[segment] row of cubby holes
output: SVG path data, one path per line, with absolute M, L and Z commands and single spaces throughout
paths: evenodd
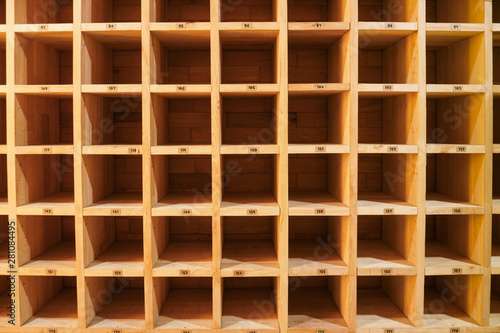
M 84 52 L 88 53 L 89 66 L 84 64 L 83 70 L 93 74 L 83 77 L 83 84 L 140 84 L 142 76 L 141 71 L 141 42 L 128 37 L 119 43 L 84 34 Z M 26 71 L 16 71 L 16 84 L 69 84 L 73 83 L 72 42 L 71 38 L 60 41 L 24 37 L 22 34 L 17 34 L 18 46 L 16 53 L 16 61 L 26 64 Z M 417 53 L 415 49 L 417 40 L 415 33 L 405 38 L 394 39 L 390 46 L 386 43 L 378 43 L 376 39 L 359 49 L 359 83 L 418 83 Z M 470 54 L 471 58 L 476 58 L 483 37 L 482 33 L 453 44 L 429 45 L 427 52 L 427 84 L 484 84 L 484 67 L 469 64 L 465 54 Z M 155 61 L 158 65 L 153 73 L 153 82 L 160 84 L 211 84 L 209 38 L 190 49 L 180 46 L 172 46 L 168 40 L 163 41 L 160 35 L 157 40 L 164 52 L 155 52 Z M 227 84 L 250 83 L 276 83 L 275 40 L 253 45 L 251 41 L 245 41 L 245 46 L 222 42 L 222 83 Z M 342 83 L 348 81 L 344 74 L 345 60 L 334 56 L 343 45 L 341 40 L 330 40 L 314 45 L 291 44 L 289 55 L 289 83 Z M 0 55 L 0 84 L 5 84 L 5 50 Z M 494 73 L 494 82 L 500 82 L 500 72 L 495 64 Z M 495 47 L 494 56 L 496 60 L 500 55 L 500 47 Z M 464 63 L 458 68 L 455 60 L 464 58 Z M 401 59 L 411 59 L 408 64 L 401 63 Z
M 142 145 L 142 99 L 138 96 L 108 97 L 89 94 L 83 94 L 83 115 L 84 145 L 106 145 L 111 144 Z M 359 144 L 418 144 L 418 115 L 417 94 L 406 94 L 394 97 L 360 98 L 358 112 Z M 349 136 L 348 120 L 344 117 L 346 93 L 327 97 L 290 96 L 288 111 L 288 141 L 292 144 L 347 144 Z M 152 138 L 152 146 L 171 145 L 211 145 L 211 98 L 170 98 L 154 95 L 152 111 L 155 128 Z M 16 146 L 73 144 L 73 106 L 72 99 L 23 95 L 19 93 L 16 97 Z M 428 98 L 427 103 L 427 143 L 485 145 L 484 127 L 485 100 L 483 94 L 468 95 L 444 98 Z M 222 97 L 222 144 L 277 144 L 276 97 L 246 98 Z M 500 143 L 500 99 L 494 99 L 494 128 L 493 143 Z M 0 144 L 6 144 L 6 114 L 5 99 L 0 99 Z
M 15 0 L 16 24 L 73 23 L 73 0 L 27 0 L 19 1 Z M 83 23 L 130 22 L 141 22 L 141 0 L 83 0 Z M 426 22 L 473 23 L 484 23 L 484 0 L 466 0 L 458 2 L 451 0 L 426 0 Z M 288 22 L 350 21 L 347 0 L 322 0 L 312 1 L 288 0 Z M 392 1 L 374 0 L 358 0 L 359 21 L 417 22 L 418 16 L 418 0 L 396 0 Z M 182 0 L 150 0 L 155 9 L 150 20 L 157 22 L 210 22 L 210 0 L 196 0 L 187 2 Z M 222 22 L 267 22 L 276 21 L 277 0 L 220 0 L 221 13 L 220 18 Z M 500 5 L 497 1 L 493 1 L 493 22 L 500 22 Z M 6 19 L 5 6 L 5 0 L 1 0 L 0 5 L 0 24 L 5 24 Z
M 155 306 L 159 312 L 154 328 L 181 329 L 192 327 L 211 329 L 213 324 L 212 278 L 172 278 L 154 277 Z M 86 277 L 86 287 L 94 315 L 88 328 L 117 328 L 140 329 L 145 325 L 144 281 L 140 278 L 116 278 Z M 23 302 L 30 303 L 31 307 L 22 308 L 23 327 L 57 327 L 78 328 L 78 317 L 76 287 L 76 279 L 72 277 L 21 276 Z M 347 287 L 347 283 L 343 277 L 290 277 L 289 303 L 288 316 L 290 328 L 322 328 L 326 327 L 348 328 L 339 309 L 342 300 L 340 288 Z M 228 328 L 240 321 L 250 329 L 263 326 L 279 329 L 274 295 L 277 278 L 234 278 L 224 278 L 222 313 L 222 328 Z M 373 315 L 385 324 L 408 328 L 413 327 L 404 306 L 411 306 L 399 301 L 398 295 L 410 293 L 416 285 L 416 277 L 357 277 L 357 305 L 358 327 L 370 323 L 373 328 Z M 425 277 L 424 321 L 438 318 L 438 322 L 445 317 L 445 328 L 450 324 L 470 327 L 478 324 L 463 309 L 468 309 L 482 291 L 483 276 L 447 276 Z M 491 286 L 491 320 L 497 320 L 500 313 L 500 276 L 493 275 Z M 5 309 L 9 303 L 8 290 L 9 280 L 0 278 L 0 302 Z M 465 297 L 461 295 L 464 289 L 474 290 L 473 295 Z M 8 317 L 3 315 L 0 326 L 8 326 Z

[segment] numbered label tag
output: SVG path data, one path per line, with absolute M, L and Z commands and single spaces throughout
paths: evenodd
M 118 277 L 124 276 L 123 275 L 123 271 L 121 270 L 113 270 L 112 275 Z
M 450 333 L 460 333 L 460 328 L 451 328 L 450 331 Z
M 251 216 L 258 215 L 258 213 L 257 209 L 248 209 L 247 211 L 247 215 Z
M 324 215 L 326 214 L 325 209 L 321 208 L 317 208 L 314 210 L 314 214 L 317 215 Z
M 386 329 L 385 328 L 384 333 L 395 333 L 395 330 L 393 329 Z
M 453 214 L 460 214 L 462 213 L 461 208 L 453 208 L 452 211 Z
M 190 270 L 180 270 L 179 275 L 185 277 L 191 276 L 190 275 Z
M 384 210 L 384 214 L 387 215 L 393 215 L 394 213 L 394 209 L 392 208 L 385 208 Z
M 315 333 L 326 333 L 326 330 L 321 329 L 319 329 L 315 331 L 317 332 Z
M 251 154 L 255 154 L 259 153 L 259 148 L 257 147 L 250 147 L 248 150 L 249 153 Z
M 52 275 L 52 276 L 57 274 L 56 270 L 54 269 L 47 269 L 46 272 L 47 275 Z
M 188 154 L 189 152 L 189 148 L 185 147 L 182 147 L 178 148 L 178 153 L 181 154 Z
M 326 88 L 327 87 L 323 84 L 316 84 L 315 87 L 316 90 L 325 90 Z
M 392 275 L 393 272 L 392 269 L 383 269 L 382 271 L 382 275 Z
M 459 153 L 463 153 L 467 152 L 467 147 L 465 146 L 460 146 L 456 148 L 456 151 Z
M 43 215 L 53 215 L 53 209 L 49 208 L 44 208 L 42 211 Z
M 395 24 L 393 23 L 386 23 L 385 27 L 387 28 L 385 29 L 395 29 Z
M 114 329 L 110 332 L 115 333 L 122 333 L 122 329 Z
M 316 29 L 323 29 L 325 27 L 323 23 L 319 22 L 315 23 L 314 23 L 313 27 Z
M 119 209 L 111 209 L 111 215 L 113 216 L 117 216 L 121 215 L 121 210 Z
M 463 86 L 459 85 L 455 85 L 457 86 L 453 86 L 453 91 L 456 92 L 460 92 L 464 91 L 464 90 Z
M 238 277 L 243 277 L 245 275 L 244 271 L 240 270 L 235 271 L 233 272 L 233 276 Z
M 255 330 L 248 330 L 247 333 L 256 333 L 259 331 Z
M 48 25 L 44 24 L 40 24 L 42 25 L 39 25 L 39 30 L 42 31 L 47 31 L 48 29 Z
M 181 215 L 184 216 L 192 216 L 192 210 L 190 209 L 182 209 L 181 211 Z
M 315 148 L 315 152 L 318 153 L 325 153 L 326 151 L 326 146 L 316 146 Z
M 128 151 L 129 154 L 137 154 L 139 153 L 139 149 L 137 148 L 129 148 Z
M 51 328 L 52 329 L 48 329 L 47 332 L 50 333 L 57 333 L 57 329 Z
M 52 148 L 50 147 L 43 147 L 42 149 L 42 153 L 47 154 L 51 154 L 52 152 Z
M 387 148 L 387 151 L 390 153 L 394 153 L 398 152 L 398 147 L 396 146 L 391 146 Z
M 181 333 L 192 333 L 192 331 L 190 330 L 181 330 Z
M 182 92 L 186 92 L 188 90 L 187 87 L 188 86 L 178 86 L 177 85 L 176 90 Z
M 453 274 L 461 274 L 463 273 L 463 269 L 461 268 L 453 268 L 452 271 Z
M 460 24 L 455 23 L 451 25 L 451 30 L 453 30 L 458 31 L 462 29 L 461 24 Z
M 109 23 L 107 24 L 106 25 L 106 29 L 111 30 L 116 30 L 117 27 L 115 23 Z
M 318 269 L 317 272 L 318 275 L 327 275 L 328 272 L 327 269 Z
M 41 92 L 50 92 L 50 87 L 48 86 L 41 86 L 40 89 Z
M 252 23 L 242 23 L 242 28 L 245 29 L 251 29 L 252 27 Z
M 257 86 L 255 85 L 247 85 L 247 91 L 257 91 Z
M 187 25 L 184 23 L 177 23 L 176 25 L 176 29 L 186 29 Z
M 383 88 L 383 90 L 386 91 L 393 91 L 393 85 L 385 85 L 384 83 Z
M 108 86 L 107 88 L 108 92 L 116 92 L 118 91 L 118 87 L 113 85 L 114 86 Z

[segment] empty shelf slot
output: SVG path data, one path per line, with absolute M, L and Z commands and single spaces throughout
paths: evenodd
M 416 238 L 417 218 L 413 216 L 358 216 L 358 237 L 357 272 L 358 276 L 403 275 L 417 275 L 417 242 Z
M 6 85 L 6 72 L 7 68 L 6 51 L 6 45 L 5 41 L 0 41 L 0 85 Z M 1 19 L 1 8 L 0 10 L 0 21 Z M 0 7 L 1 5 L 1 0 L 0 1 Z
M 426 8 L 426 22 L 447 23 L 484 23 L 484 1 L 480 0 L 465 0 L 458 2 L 451 0 L 425 0 Z
M 478 327 L 477 320 L 481 318 L 476 312 L 482 309 L 482 304 L 477 302 L 477 298 L 481 296 L 483 279 L 482 275 L 465 275 L 463 276 L 447 276 L 425 277 L 425 283 L 424 306 L 424 314 L 423 321 L 425 329 L 438 328 L 456 328 L 454 327 L 469 328 Z M 473 318 L 469 311 L 474 313 L 477 318 Z
M 73 145 L 73 104 L 71 98 L 57 98 L 26 95 L 18 95 L 16 97 L 16 133 L 16 146 L 47 145 Z
M 288 6 L 288 22 L 335 22 L 348 21 L 348 7 L 345 1 L 339 0 L 328 0 L 310 1 L 290 0 L 287 2 Z
M 131 36 L 114 36 L 108 39 L 106 35 L 85 32 L 82 37 L 84 45 L 82 49 L 82 58 L 85 59 L 82 64 L 82 72 L 87 75 L 82 76 L 82 84 L 141 84 L 142 80 L 141 61 L 141 41 L 140 34 Z
M 494 152 L 498 154 L 500 153 L 500 98 L 494 98 L 493 103 L 493 136 Z
M 247 0 L 236 2 L 232 0 L 220 0 L 220 10 L 221 22 L 267 22 L 276 21 L 276 14 L 277 0 Z
M 19 85 L 68 85 L 73 83 L 73 47 L 72 32 L 60 33 L 60 37 L 54 38 L 43 33 L 22 35 L 24 34 L 16 33 L 16 42 L 15 53 L 16 63 L 24 70 L 15 70 L 15 83 Z
M 34 209 L 43 207 L 54 209 L 53 213 L 57 215 L 56 209 L 60 209 L 64 210 L 65 215 L 71 215 L 71 209 L 74 209 L 74 180 L 73 155 L 16 155 L 16 166 L 22 181 L 17 181 L 17 204 L 27 209 L 33 208 Z M 40 216 L 42 212 L 40 208 Z
M 390 97 L 362 98 L 359 99 L 359 136 L 358 140 L 361 145 L 365 146 L 371 150 L 376 150 L 379 146 L 383 146 L 385 152 L 392 153 L 400 151 L 399 147 L 391 147 L 391 145 L 418 145 L 417 127 L 418 119 L 418 107 L 417 94 L 402 94 L 404 95 Z
M 0 146 L 5 145 L 6 145 L 7 141 L 7 125 L 6 98 L 4 98 L 0 97 Z
M 500 274 L 500 214 L 492 214 L 492 241 L 491 262 L 492 274 Z
M 477 185 L 484 181 L 484 174 L 478 173 L 484 162 L 484 156 L 477 154 L 427 154 L 427 189 L 426 210 L 427 214 L 481 214 L 485 210 L 481 201 L 483 197 L 478 191 Z
M 194 0 L 190 1 L 178 0 L 153 0 L 155 10 L 154 10 L 151 18 L 152 22 L 210 22 L 210 0 Z
M 87 328 L 94 329 L 140 329 L 144 330 L 145 326 L 145 321 L 144 282 L 142 278 L 122 278 L 100 277 L 86 277 L 86 292 L 89 298 L 88 305 L 92 314 L 90 316 L 91 321 Z
M 77 302 L 76 277 L 55 277 L 33 276 L 20 276 L 21 292 L 21 298 L 32 306 L 26 307 L 23 317 L 24 322 L 20 322 L 23 328 L 38 328 L 42 327 L 51 328 L 57 328 L 78 329 L 78 311 Z
M 409 309 L 414 301 L 414 290 L 417 278 L 412 276 L 409 277 L 401 276 L 395 277 L 358 277 L 357 289 L 357 329 L 375 329 L 407 329 L 414 328 L 412 321 L 408 318 L 410 314 L 403 311 L 409 311 Z M 404 299 L 399 296 L 403 294 L 408 295 Z
M 249 276 L 279 276 L 279 267 L 274 243 L 275 237 L 277 217 L 224 217 L 222 222 L 224 235 L 221 271 L 222 277 L 228 277 L 236 275 Z
M 89 193 L 93 194 L 84 203 L 85 211 L 96 210 L 99 215 L 114 215 L 120 212 L 111 212 L 117 208 L 124 215 L 128 215 L 127 209 L 133 210 L 134 215 L 142 215 L 142 156 L 105 155 L 84 155 L 84 172 L 89 182 L 84 183 L 84 193 Z
M 345 281 L 345 278 L 337 277 L 306 277 L 302 278 L 289 278 L 289 297 L 288 304 L 289 308 L 288 313 L 288 332 L 304 332 L 304 330 L 346 330 L 347 332 L 348 327 L 344 319 L 337 306 L 338 303 L 342 303 L 346 301 L 341 295 L 341 287 L 348 287 L 341 284 Z M 331 289 L 330 286 L 336 286 Z
M 476 248 L 485 241 L 481 232 L 484 227 L 484 217 L 480 215 L 444 215 L 442 216 L 427 216 L 426 229 L 425 266 L 425 271 L 426 275 L 476 274 L 482 274 L 483 270 L 482 266 L 484 261 L 483 254 Z
M 358 0 L 358 11 L 359 21 L 384 22 L 416 22 L 418 18 L 418 1 L 412 0 L 406 0 L 394 2 L 381 0 Z
M 73 23 L 73 0 L 44 1 L 34 0 L 15 1 L 15 24 L 42 24 L 65 23 Z M 1 7 L 3 2 L 3 9 L 5 12 L 5 1 L 2 1 L 0 4 Z
M 276 309 L 275 301 L 275 278 L 224 278 L 222 316 L 222 329 L 229 330 L 246 330 L 279 331 L 279 326 Z M 266 311 L 262 311 L 260 304 L 266 304 Z
M 500 214 L 500 153 L 495 153 L 497 154 L 493 154 L 493 213 L 496 214 Z
M 289 221 L 289 276 L 341 275 L 346 275 L 350 272 L 346 263 L 348 260 L 349 239 L 341 231 L 348 227 L 348 217 L 291 217 Z
M 83 143 L 87 146 L 91 146 L 106 145 L 112 147 L 118 145 L 142 145 L 142 99 L 139 97 L 134 97 L 129 95 L 108 97 L 100 95 L 87 94 L 83 94 L 83 109 L 84 117 L 82 126 L 84 135 Z
M 212 283 L 211 278 L 154 278 L 154 285 L 156 298 L 153 306 L 159 311 L 155 325 L 155 329 L 198 330 L 203 329 L 210 330 L 213 328 L 212 301 Z
M 499 290 L 500 284 L 500 275 L 491 275 L 491 279 L 490 314 L 490 327 L 496 327 L 500 326 L 500 288 Z
M 7 311 L 3 311 L 0 315 L 0 327 L 9 327 L 13 324 L 8 322 L 12 320 L 10 316 L 11 297 L 9 296 L 10 290 L 10 280 L 8 275 L 0 275 L 0 306 L 4 309 L 8 309 Z
M 256 145 L 277 144 L 277 130 L 276 117 L 277 97 L 238 98 L 230 97 L 224 97 L 222 100 L 222 143 L 225 145 L 247 145 L 252 146 Z
M 343 167 L 348 156 L 337 154 L 331 154 L 311 155 L 289 155 L 289 170 L 290 212 L 291 215 L 314 215 L 319 213 L 310 209 L 323 209 L 324 211 L 320 213 L 330 215 L 344 215 L 348 214 L 348 207 L 337 198 L 344 198 L 347 184 L 342 181 L 347 175 Z
M 141 0 L 88 0 L 87 5 L 83 7 L 82 19 L 84 23 L 97 23 L 120 22 L 141 22 Z
M 125 217 L 121 216 L 117 217 L 109 216 L 104 217 L 92 216 L 87 216 L 85 219 L 85 233 L 86 237 L 85 242 L 85 276 L 109 276 L 116 275 L 115 272 L 119 270 L 121 276 L 143 276 L 144 265 L 143 248 L 143 222 L 142 217 Z
M 358 215 L 383 215 L 387 214 L 406 215 L 417 215 L 417 207 L 415 206 L 416 198 L 409 195 L 417 185 L 416 155 L 390 154 L 363 154 L 359 155 L 358 176 Z
M 155 243 L 153 257 L 157 259 L 153 269 L 153 276 L 212 276 L 212 224 L 211 217 L 185 217 L 156 217 L 153 219 L 154 233 L 154 239 Z

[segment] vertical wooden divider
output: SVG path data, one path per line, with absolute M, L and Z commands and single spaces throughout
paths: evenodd
M 221 130 L 221 99 L 220 95 L 221 73 L 221 48 L 219 30 L 219 24 L 221 17 L 219 0 L 210 0 L 210 44 L 211 78 L 211 139 L 212 151 L 211 155 L 212 159 L 212 258 L 213 269 L 212 273 L 213 317 L 213 329 L 220 329 L 222 324 L 223 281 L 221 275 L 221 266 L 223 239 L 222 230 L 221 211 L 223 173 L 222 168 L 220 148 L 222 135 Z

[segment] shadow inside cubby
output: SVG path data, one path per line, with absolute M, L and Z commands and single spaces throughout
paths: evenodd
M 490 327 L 496 327 L 500 326 L 500 275 L 495 274 L 491 276 L 491 283 L 490 306 Z
M 73 23 L 73 0 L 15 0 L 15 24 L 42 24 L 65 23 Z M 5 8 L 5 0 L 0 2 L 0 7 L 3 3 L 3 8 Z
M 276 21 L 277 16 L 276 9 L 277 11 L 278 0 L 261 0 L 257 1 L 253 0 L 241 0 L 237 1 L 231 0 L 220 0 L 220 17 L 221 22 L 267 22 Z
M 433 22 L 438 23 L 484 23 L 484 15 L 485 9 L 483 0 L 462 0 L 458 1 L 450 0 L 425 0 L 426 8 L 426 21 L 429 23 Z
M 343 0 L 321 0 L 313 1 L 291 0 L 287 0 L 288 10 L 288 22 L 342 22 L 349 21 L 348 2 Z
M 154 7 L 155 9 L 152 14 L 152 22 L 210 22 L 210 0 L 193 0 L 189 1 L 181 0 L 153 0 Z
M 141 0 L 85 0 L 85 6 L 83 6 L 82 19 L 83 23 L 97 23 L 120 22 L 141 22 Z
M 416 22 L 418 19 L 418 0 L 393 0 L 389 1 L 385 0 L 358 0 L 358 11 L 359 21 L 378 22 Z

